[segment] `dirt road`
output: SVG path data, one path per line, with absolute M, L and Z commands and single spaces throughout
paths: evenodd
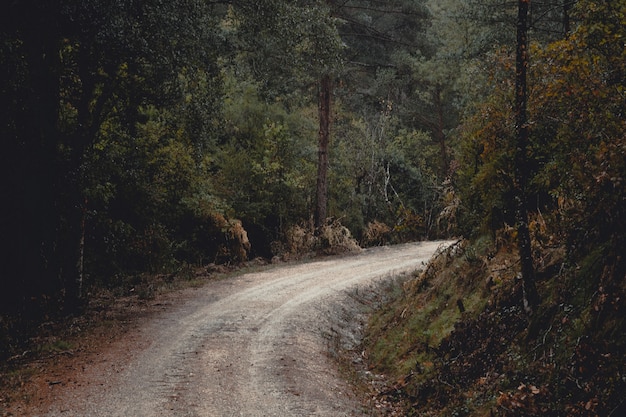
M 173 307 L 151 319 L 134 332 L 133 342 L 115 341 L 90 363 L 83 364 L 82 371 L 74 380 L 50 387 L 56 391 L 54 402 L 35 416 L 104 416 L 108 417 L 207 416 L 349 416 L 370 415 L 340 376 L 328 354 L 328 336 L 334 315 L 348 296 L 347 290 L 371 284 L 386 277 L 419 268 L 443 242 L 425 242 L 399 246 L 370 249 L 354 256 L 335 258 L 295 265 L 287 265 L 216 282 L 199 289 L 181 305 Z

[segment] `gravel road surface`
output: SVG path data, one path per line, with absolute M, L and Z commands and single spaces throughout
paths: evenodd
M 403 245 L 370 249 L 353 256 L 336 257 L 299 264 L 288 264 L 211 283 L 194 291 L 184 302 L 157 315 L 133 332 L 132 341 L 115 340 L 91 361 L 81 366 L 82 370 L 71 383 L 55 385 L 55 399 L 38 416 L 150 417 L 171 416 L 243 416 L 250 417 L 289 416 L 358 416 L 371 415 L 339 374 L 336 364 L 328 354 L 329 345 L 328 334 L 335 314 L 347 305 L 348 292 L 360 286 L 368 286 L 391 276 L 420 268 L 444 242 L 423 242 Z

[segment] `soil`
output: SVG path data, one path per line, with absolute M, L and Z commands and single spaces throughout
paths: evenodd
M 122 320 L 102 320 L 96 330 L 83 333 L 68 349 L 30 363 L 28 377 L 0 397 L 0 416 L 132 416 L 139 417 L 178 416 L 362 416 L 375 415 L 374 407 L 365 401 L 339 369 L 331 352 L 356 345 L 366 312 L 355 295 L 397 275 L 421 268 L 444 242 L 424 242 L 396 246 L 369 249 L 352 256 L 335 257 L 298 264 L 286 264 L 211 282 L 199 288 L 191 288 L 166 294 L 142 303 L 129 301 Z

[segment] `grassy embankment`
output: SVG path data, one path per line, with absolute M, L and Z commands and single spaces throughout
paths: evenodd
M 576 262 L 566 258 L 563 247 L 543 247 L 536 250 L 537 284 L 543 301 L 533 317 L 527 317 L 521 307 L 521 282 L 517 279 L 519 264 L 512 238 L 498 239 L 499 246 L 486 237 L 472 242 L 463 241 L 439 255 L 427 269 L 417 276 L 399 281 L 394 300 L 378 310 L 371 318 L 364 342 L 369 368 L 373 373 L 386 375 L 389 384 L 378 393 L 380 401 L 399 403 L 407 416 L 626 416 L 626 322 L 624 264 L 619 256 L 611 257 L 614 250 L 607 246 L 599 247 Z

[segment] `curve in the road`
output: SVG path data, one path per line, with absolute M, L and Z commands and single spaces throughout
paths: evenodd
M 444 242 L 423 242 L 368 250 L 356 255 L 285 266 L 248 274 L 211 284 L 199 290 L 192 299 L 154 319 L 139 331 L 142 349 L 131 353 L 127 362 L 117 364 L 103 363 L 93 365 L 85 370 L 83 388 L 62 392 L 57 402 L 42 414 L 50 416 L 120 416 L 148 417 L 171 416 L 244 416 L 248 417 L 289 416 L 345 416 L 366 415 L 347 384 L 342 381 L 326 352 L 327 345 L 321 334 L 334 308 L 340 304 L 348 289 L 421 267 Z

